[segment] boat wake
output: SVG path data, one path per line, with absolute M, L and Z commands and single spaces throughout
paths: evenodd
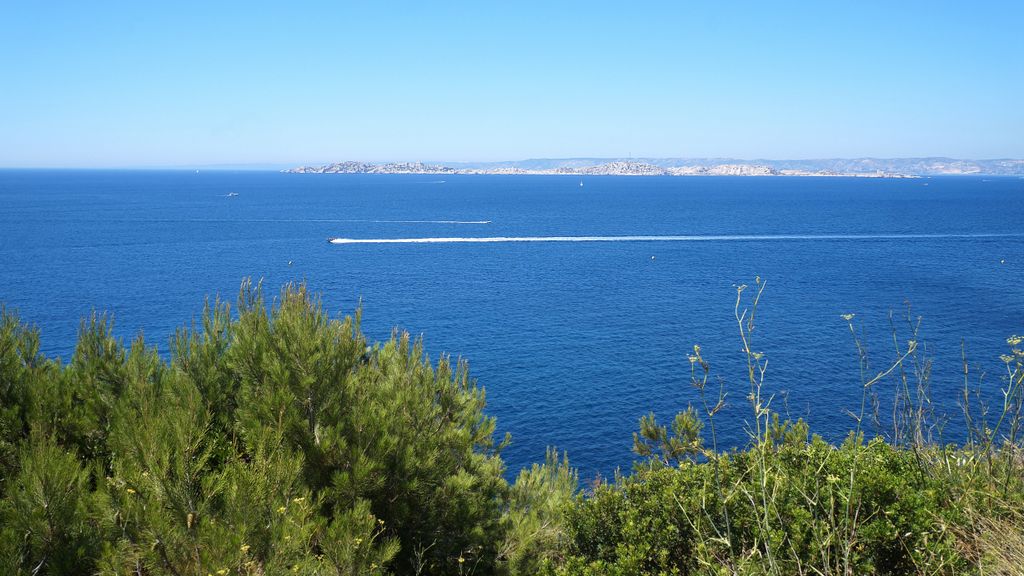
M 464 224 L 469 225 L 478 224 L 476 225 L 490 224 L 491 220 L 343 220 L 347 222 L 387 223 L 415 223 L 438 224 Z
M 184 222 L 207 223 L 356 223 L 435 224 L 480 225 L 492 224 L 492 220 L 396 220 L 374 219 L 292 219 L 270 218 L 240 218 L 236 219 L 222 218 L 199 218 L 177 219 L 157 218 L 153 219 L 126 219 L 117 221 L 132 222 Z
M 945 234 L 787 234 L 765 235 L 698 235 L 624 236 L 538 236 L 516 237 L 505 236 L 489 237 L 432 237 L 410 238 L 328 238 L 331 244 L 409 244 L 432 243 L 504 243 L 527 242 L 719 242 L 736 241 L 740 242 L 759 241 L 838 241 L 883 240 L 948 239 L 1023 238 L 1022 233 L 979 233 Z

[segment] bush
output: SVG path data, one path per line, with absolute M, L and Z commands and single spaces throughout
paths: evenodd
M 956 534 L 944 528 L 950 523 L 947 512 L 954 499 L 942 478 L 923 473 L 912 454 L 876 440 L 862 445 L 852 438 L 838 449 L 817 438 L 801 445 L 763 446 L 721 455 L 718 460 L 719 479 L 710 463 L 683 462 L 678 468 L 660 467 L 644 469 L 615 483 L 599 485 L 591 496 L 578 498 L 567 519 L 572 560 L 558 573 L 689 574 L 716 572 L 748 574 L 917 574 L 930 567 L 934 573 L 960 574 L 971 566 L 958 554 Z M 766 464 L 767 475 L 760 474 L 762 459 Z
M 575 479 L 560 462 L 528 471 L 514 487 L 506 484 L 494 419 L 484 415 L 484 393 L 471 381 L 465 365 L 445 358 L 431 366 L 421 343 L 397 332 L 387 343 L 370 345 L 359 331 L 359 315 L 333 321 L 303 287 L 287 287 L 269 310 L 258 287 L 245 284 L 233 316 L 226 304 L 209 305 L 199 326 L 176 334 L 169 363 L 139 339 L 127 349 L 112 337 L 111 321 L 98 316 L 83 324 L 75 354 L 66 367 L 38 355 L 38 334 L 4 311 L 0 327 L 0 469 L 2 474 L 0 552 L 6 574 L 270 574 L 493 573 L 540 561 L 551 547 L 549 519 L 559 517 L 558 494 L 575 493 Z
M 495 422 L 484 413 L 485 397 L 461 362 L 428 360 L 421 343 L 397 332 L 385 343 L 369 344 L 359 330 L 359 316 L 331 320 L 304 287 L 287 287 L 269 308 L 259 288 L 245 283 L 234 310 L 221 302 L 208 306 L 198 325 L 178 331 L 167 361 L 140 339 L 126 347 L 113 337 L 110 319 L 97 315 L 83 323 L 75 353 L 67 366 L 40 355 L 38 333 L 4 310 L 0 314 L 0 563 L 3 574 L 264 575 L 277 574 L 642 575 L 646 574 L 815 575 L 1015 574 L 1024 556 L 1024 427 L 1024 338 L 1010 337 L 1002 410 L 988 410 L 967 387 L 962 394 L 969 439 L 960 448 L 934 442 L 927 378 L 916 332 L 888 369 L 871 376 L 861 344 L 863 403 L 852 434 L 838 447 L 810 434 L 806 423 L 780 421 L 763 386 L 767 359 L 754 348 L 755 312 L 764 285 L 758 279 L 752 302 L 739 287 L 736 308 L 752 411 L 746 448 L 720 451 L 715 419 L 726 399 L 705 396 L 711 368 L 698 346 L 693 347 L 691 380 L 702 400 L 662 426 L 653 413 L 642 417 L 632 443 L 639 458 L 631 473 L 579 493 L 577 474 L 557 450 L 507 484 Z M 892 435 L 866 439 L 865 426 L 876 382 L 895 377 L 898 391 Z
M 703 414 L 691 406 L 675 416 L 671 428 L 658 424 L 654 413 L 641 418 L 633 450 L 644 459 L 634 464 L 634 474 L 595 486 L 591 494 L 578 496 L 566 512 L 565 561 L 548 571 L 558 575 L 641 574 L 835 575 L 986 574 L 1019 574 L 1020 566 L 1006 570 L 1024 556 L 1019 521 L 1024 510 L 1024 462 L 1020 431 L 1024 388 L 1024 338 L 1011 337 L 1002 409 L 992 417 L 984 407 L 971 411 L 972 391 L 965 389 L 963 403 L 970 439 L 964 447 L 946 447 L 930 440 L 935 425 L 929 395 L 927 359 L 921 358 L 916 325 L 906 347 L 897 346 L 897 361 L 874 376 L 867 371 L 868 362 L 849 315 L 844 315 L 861 356 L 864 401 L 853 432 L 839 447 L 812 436 L 804 422 L 781 422 L 763 388 L 767 359 L 754 348 L 755 317 L 764 283 L 757 279 L 752 297 L 745 297 L 746 285 L 737 288 L 735 316 L 745 359 L 752 417 L 747 448 L 720 453 L 715 442 L 715 417 L 724 403 L 724 390 L 715 402 L 704 396 L 711 368 L 697 345 L 690 357 L 691 381 L 701 395 Z M 897 382 L 895 429 L 890 443 L 881 436 L 865 442 L 863 427 L 875 384 L 891 375 Z M 711 447 L 704 442 L 703 430 L 711 430 Z

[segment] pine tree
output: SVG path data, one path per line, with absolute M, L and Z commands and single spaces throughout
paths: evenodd
M 218 300 L 208 304 L 198 324 L 175 333 L 168 362 L 139 337 L 127 348 L 115 337 L 111 318 L 95 314 L 82 324 L 75 352 L 67 366 L 39 355 L 38 332 L 3 310 L 0 321 L 0 569 L 9 574 L 83 574 L 171 576 L 302 574 L 526 574 L 540 566 L 557 535 L 561 504 L 575 492 L 575 476 L 557 458 L 524 474 L 512 489 L 506 484 L 500 450 L 509 441 L 495 442 L 495 420 L 484 414 L 485 394 L 470 377 L 466 364 L 443 357 L 432 365 L 421 342 L 397 331 L 387 342 L 370 345 L 360 331 L 360 314 L 333 320 L 303 286 L 287 286 L 269 306 L 260 287 L 245 282 L 234 309 Z

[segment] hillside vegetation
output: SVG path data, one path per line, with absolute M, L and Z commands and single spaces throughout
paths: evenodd
M 1024 563 L 1024 444 L 1021 437 L 1024 360 L 1020 338 L 1010 338 L 1000 405 L 980 406 L 965 382 L 966 443 L 948 447 L 933 439 L 926 373 L 917 341 L 898 342 L 896 361 L 879 372 L 871 371 L 862 347 L 864 402 L 848 439 L 837 447 L 813 435 L 804 423 L 781 421 L 762 386 L 767 362 L 754 345 L 756 308 L 763 284 L 737 290 L 736 321 L 746 362 L 750 416 L 749 444 L 741 450 L 722 450 L 717 446 L 715 420 L 726 398 L 708 387 L 710 367 L 697 346 L 690 357 L 693 384 L 704 401 L 661 425 L 653 413 L 642 418 L 633 440 L 638 459 L 631 473 L 581 488 L 566 458 L 555 451 L 508 483 L 495 420 L 484 413 L 485 398 L 462 364 L 442 358 L 431 364 L 421 343 L 397 332 L 385 343 L 369 343 L 359 330 L 359 316 L 331 319 L 305 287 L 288 286 L 269 304 L 258 287 L 244 284 L 236 304 L 211 303 L 197 326 L 179 330 L 164 358 L 139 338 L 126 347 L 112 336 L 111 321 L 100 315 L 83 322 L 75 352 L 66 364 L 39 354 L 39 333 L 7 310 L 0 316 L 0 571 L 5 574 L 264 575 L 287 574 L 586 575 L 695 574 L 1021 574 Z M 875 385 L 886 378 L 898 383 L 890 434 L 866 438 Z

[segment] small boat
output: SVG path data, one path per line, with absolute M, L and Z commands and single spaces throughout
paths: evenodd
M 579 186 L 582 187 L 584 186 L 584 184 L 582 180 L 579 182 Z
M 228 197 L 237 197 L 239 194 L 236 192 L 230 192 L 225 196 Z

